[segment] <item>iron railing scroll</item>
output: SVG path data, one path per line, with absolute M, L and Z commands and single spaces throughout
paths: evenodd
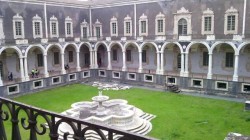
M 60 124 L 65 123 L 71 127 L 73 131 L 73 139 L 78 140 L 85 140 L 85 135 L 88 130 L 91 130 L 96 132 L 102 140 L 113 140 L 114 134 L 122 135 L 123 137 L 119 139 L 134 140 L 156 140 L 156 139 L 149 137 L 136 134 L 125 131 L 115 129 L 115 128 L 105 126 L 96 124 L 81 120 L 67 117 L 67 116 L 48 111 L 38 108 L 21 103 L 6 98 L 0 97 L 0 140 L 7 140 L 7 134 L 11 133 L 11 140 L 21 140 L 21 136 L 20 129 L 21 127 L 29 132 L 29 140 L 37 140 L 37 135 L 48 135 L 48 139 L 53 140 L 58 140 L 59 136 L 58 131 Z M 6 121 L 10 121 L 12 125 L 12 132 L 7 132 L 4 125 Z M 69 132 L 65 132 L 63 135 L 64 140 L 68 140 Z M 42 123 L 38 121 L 38 118 L 43 118 L 47 123 Z M 25 112 L 23 113 L 27 116 L 20 119 L 20 112 Z M 104 135 L 103 131 L 108 131 L 108 138 Z

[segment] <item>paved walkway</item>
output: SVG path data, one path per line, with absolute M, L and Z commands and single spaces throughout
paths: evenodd
M 189 91 L 187 92 L 183 91 L 179 92 L 181 93 L 175 93 L 178 94 L 192 96 L 200 97 L 205 98 L 215 99 L 222 100 L 230 101 L 235 102 L 246 103 L 244 102 L 248 99 L 240 98 L 229 97 L 217 95 L 208 95 L 200 93 L 193 91 Z M 163 88 L 156 88 L 144 86 L 132 85 L 120 83 L 116 83 L 124 86 L 130 86 L 132 88 L 137 88 L 150 90 L 155 91 L 159 91 L 166 92 L 166 93 L 170 91 L 167 91 Z M 93 85 L 91 84 L 95 81 L 88 83 L 84 83 L 90 85 Z M 112 82 L 106 82 L 104 83 L 115 84 Z

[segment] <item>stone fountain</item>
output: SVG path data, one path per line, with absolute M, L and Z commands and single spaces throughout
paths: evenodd
M 62 113 L 63 114 L 75 118 L 80 119 L 94 123 L 112 127 L 132 132 L 140 134 L 145 135 L 150 132 L 152 128 L 152 124 L 150 122 L 151 119 L 155 118 L 155 115 L 149 114 L 144 112 L 140 109 L 135 107 L 136 106 L 129 105 L 127 101 L 122 99 L 113 99 L 109 100 L 109 97 L 102 94 L 102 89 L 97 96 L 92 97 L 92 102 L 87 101 L 79 102 L 75 103 L 71 105 L 72 108 Z M 62 134 L 68 132 L 72 134 L 72 130 L 67 124 L 63 123 L 59 128 L 59 134 L 61 134 L 60 138 L 62 139 Z M 101 138 L 93 131 L 87 131 L 86 138 L 90 140 L 97 139 Z M 115 135 L 114 138 L 117 139 L 121 137 L 121 135 Z M 108 134 L 105 130 L 103 133 L 107 136 Z M 68 139 L 73 139 L 71 134 Z

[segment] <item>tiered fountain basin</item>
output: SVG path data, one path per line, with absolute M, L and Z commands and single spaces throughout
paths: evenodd
M 62 114 L 75 118 L 80 119 L 94 123 L 112 127 L 132 132 L 140 134 L 145 135 L 150 132 L 152 128 L 152 123 L 151 125 L 150 120 L 154 118 L 156 116 L 146 113 L 145 113 L 140 109 L 128 104 L 129 103 L 125 100 L 121 99 L 114 99 L 108 100 L 109 98 L 108 96 L 104 96 L 99 94 L 99 96 L 96 96 L 91 99 L 94 101 L 90 102 L 88 101 L 78 102 L 71 105 L 72 108 L 62 113 Z M 62 138 L 62 134 L 68 132 L 71 134 L 73 133 L 71 128 L 67 124 L 63 123 L 59 128 L 59 134 L 61 134 L 61 138 Z M 96 139 L 100 139 L 100 137 L 93 131 L 87 131 L 87 135 L 86 138 L 91 140 Z M 120 135 L 115 135 L 114 138 L 117 139 L 121 137 Z M 103 131 L 104 135 L 108 135 L 107 131 Z M 68 138 L 72 138 L 72 134 Z M 84 125 L 83 128 L 85 127 Z

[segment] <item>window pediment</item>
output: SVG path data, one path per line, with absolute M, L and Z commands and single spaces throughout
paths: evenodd
M 36 14 L 36 15 L 31 19 L 40 21 L 41 19 L 41 17 Z
M 140 20 L 147 20 L 147 16 L 143 13 L 141 17 L 140 16 Z
M 190 10 L 188 10 L 183 7 L 179 10 L 176 11 L 178 12 L 174 14 L 190 14 L 192 13 L 188 11 Z
M 129 21 L 132 20 L 130 16 L 128 14 L 124 19 L 125 21 Z
M 18 14 L 20 13 L 17 13 L 14 17 L 13 15 L 13 20 L 23 20 L 23 17 Z
M 50 19 L 50 21 L 57 21 L 57 18 L 53 15 Z
M 117 18 L 113 16 L 111 19 L 111 22 L 116 22 L 117 20 Z
M 65 19 L 65 21 L 70 22 L 72 22 L 72 20 L 68 15 Z
M 236 9 L 232 6 L 224 13 L 229 14 L 233 14 L 238 13 L 238 10 Z
M 207 8 L 204 12 L 203 10 L 203 15 L 214 15 L 214 13 L 211 9 Z

